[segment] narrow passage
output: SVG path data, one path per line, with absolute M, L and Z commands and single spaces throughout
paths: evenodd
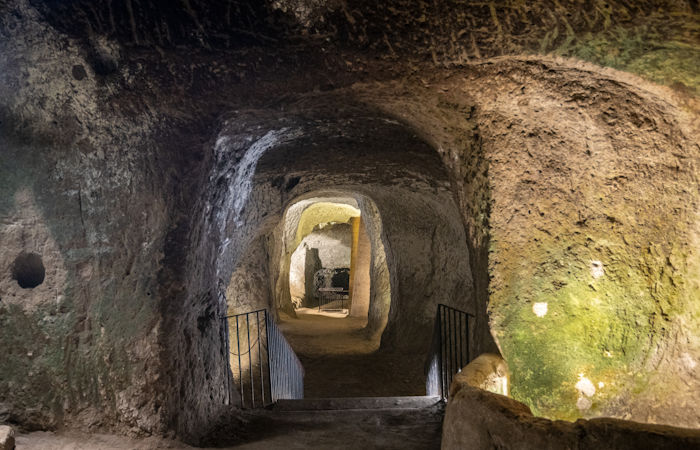
M 364 328 L 367 318 L 344 317 L 341 313 L 326 312 L 320 313 L 313 309 L 301 308 L 296 311 L 297 319 L 280 313 L 280 327 L 304 366 L 305 372 L 305 398 L 370 397 L 411 396 L 424 396 L 425 392 L 422 355 L 397 353 L 385 350 L 379 351 L 379 338 L 369 338 Z

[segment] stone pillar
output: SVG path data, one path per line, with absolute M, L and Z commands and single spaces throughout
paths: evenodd
M 351 305 L 350 316 L 355 317 L 367 317 L 369 308 L 370 292 L 370 281 L 371 247 L 370 240 L 365 228 L 365 224 L 361 217 L 357 218 L 353 218 L 353 249 L 351 259 L 350 287 L 352 300 Z M 357 228 L 357 234 L 354 233 Z
M 352 306 L 353 293 L 354 289 L 354 280 L 357 261 L 357 250 L 361 217 L 352 217 L 351 220 L 352 233 L 351 248 L 350 278 L 349 285 L 349 297 Z
M 318 248 L 307 248 L 305 261 L 304 280 L 305 292 L 302 306 L 307 307 L 312 307 L 316 306 L 316 296 L 315 277 L 315 273 L 322 268 L 321 260 L 320 260 Z

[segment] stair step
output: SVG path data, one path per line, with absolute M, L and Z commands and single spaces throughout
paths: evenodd
M 418 409 L 430 407 L 440 403 L 440 398 L 436 396 L 405 396 L 403 397 L 365 397 L 343 398 L 309 398 L 294 400 L 280 400 L 273 406 L 272 410 L 282 412 L 305 411 L 357 410 L 401 409 Z

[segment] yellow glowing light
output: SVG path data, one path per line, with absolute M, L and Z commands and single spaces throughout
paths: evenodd
M 605 385 L 605 383 L 601 381 L 601 382 L 598 383 L 598 387 L 601 388 L 603 388 Z

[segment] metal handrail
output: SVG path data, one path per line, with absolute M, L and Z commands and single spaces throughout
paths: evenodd
M 265 308 L 250 312 L 225 316 L 227 328 L 235 332 L 234 349 L 229 349 L 229 354 L 236 357 L 231 361 L 231 374 L 240 395 L 242 408 L 254 408 L 267 406 L 279 399 L 290 399 L 303 398 L 303 383 L 304 371 L 300 361 Z M 228 326 L 229 318 L 232 323 Z
M 318 311 L 321 311 L 323 306 L 327 305 L 336 301 L 340 300 L 341 304 L 341 309 L 345 309 L 345 301 L 348 300 L 349 302 L 349 290 L 342 288 L 319 288 L 318 290 L 317 301 Z
M 439 396 L 446 401 L 449 396 L 449 390 L 453 377 L 467 364 L 471 361 L 469 347 L 469 318 L 475 317 L 471 314 L 439 303 L 436 313 L 431 347 L 426 365 L 426 394 L 433 396 Z
M 305 372 L 301 363 L 298 357 L 273 320 L 269 318 L 267 329 L 267 340 L 270 350 L 268 353 L 269 357 L 269 364 L 271 376 L 270 380 L 271 398 L 274 403 L 279 399 L 302 399 L 304 394 L 304 381 Z

